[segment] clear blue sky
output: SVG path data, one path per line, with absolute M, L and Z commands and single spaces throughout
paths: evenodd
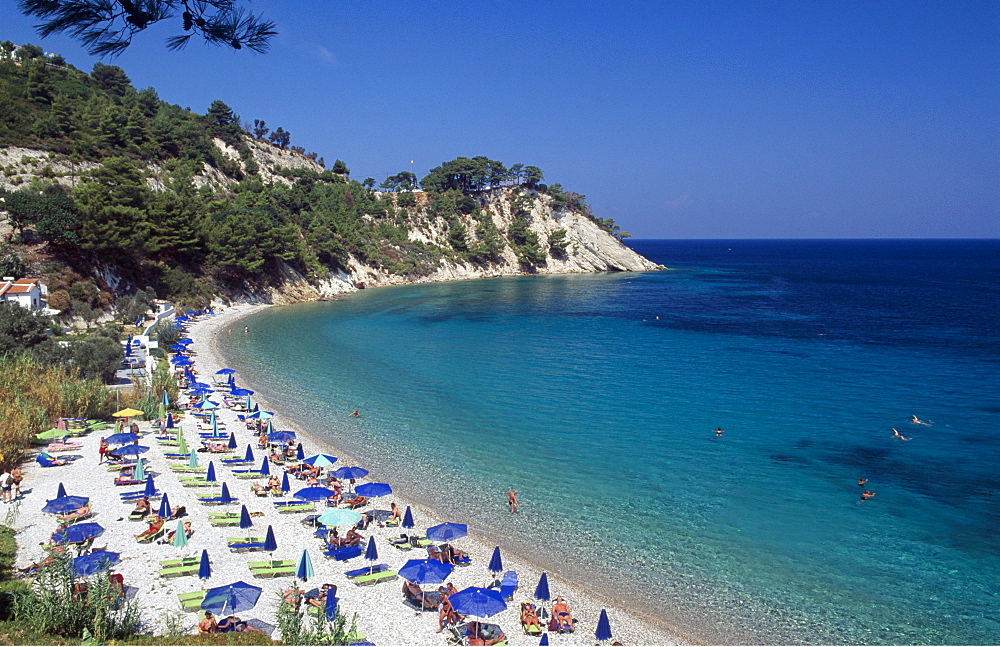
M 121 57 L 106 62 L 123 67 L 137 88 L 155 87 L 162 99 L 204 113 L 215 98 L 225 101 L 247 122 L 260 119 L 291 132 L 292 144 L 347 163 L 356 180 L 412 169 L 420 178 L 432 167 L 458 156 L 486 155 L 506 163 L 534 164 L 544 169 L 546 180 L 587 195 L 597 215 L 614 218 L 637 238 L 994 237 L 1000 235 L 1000 2 L 822 2 L 818 1 L 674 2 L 457 1 L 395 2 L 303 0 L 299 2 L 255 2 L 251 8 L 275 21 L 280 32 L 267 55 L 218 49 L 194 41 L 181 53 L 166 52 L 162 40 L 176 29 L 151 28 Z M 0 0 L 0 39 L 35 43 L 89 72 L 95 60 L 64 35 L 41 40 L 12 0 Z

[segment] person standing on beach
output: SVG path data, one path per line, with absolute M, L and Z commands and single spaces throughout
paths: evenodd
M 521 506 L 517 498 L 517 491 L 507 491 L 508 497 L 508 501 L 510 508 L 510 513 L 514 514 Z

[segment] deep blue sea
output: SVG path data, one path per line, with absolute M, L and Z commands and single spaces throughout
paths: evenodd
M 338 301 L 268 309 L 245 320 L 251 334 L 221 335 L 220 348 L 232 367 L 283 414 L 277 418 L 328 439 L 400 492 L 496 538 L 554 573 L 585 583 L 696 638 L 715 643 L 998 644 L 1000 631 L 1000 241 L 873 240 L 869 241 L 696 241 L 636 240 L 629 244 L 670 271 L 522 277 L 383 288 L 358 292 Z M 518 489 L 523 511 L 509 515 L 504 490 Z M 862 476 L 876 497 L 860 501 Z M 893 426 L 910 441 L 894 439 Z M 931 426 L 912 424 L 914 414 Z

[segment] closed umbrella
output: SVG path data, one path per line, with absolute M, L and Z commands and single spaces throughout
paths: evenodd
M 148 475 L 146 480 L 146 484 L 144 490 L 144 496 L 148 498 L 156 496 L 156 490 L 154 481 L 152 475 Z
M 63 483 L 61 481 L 58 485 L 56 498 L 59 498 L 67 496 L 65 488 Z
M 212 437 L 216 439 L 219 435 L 218 422 L 216 412 L 213 408 L 211 411 L 210 421 L 212 428 Z
M 185 547 L 188 543 L 187 535 L 182 520 L 179 519 L 172 544 L 176 547 Z
M 254 461 L 254 456 L 251 445 L 248 443 L 244 461 L 249 462 Z
M 267 456 L 264 456 L 262 462 L 261 467 L 259 471 L 263 476 L 270 476 L 269 459 Z
M 314 577 L 314 570 L 307 549 L 303 549 L 303 551 L 299 561 L 296 573 L 296 577 L 304 581 L 308 581 L 308 579 Z
M 606 609 L 602 609 L 600 615 L 595 632 L 595 636 L 598 641 L 605 641 L 609 640 L 613 637 L 612 634 Z
M 238 580 L 238 582 L 208 590 L 201 605 L 202 609 L 222 617 L 249 610 L 255 606 L 263 589 Z
M 337 599 L 333 593 L 333 590 L 328 590 L 324 611 L 327 620 L 334 621 L 336 617 L 337 605 Z
M 401 524 L 403 528 L 407 528 L 407 529 L 415 527 L 411 510 L 410 506 L 408 505 L 404 513 L 403 519 Z
M 178 435 L 178 443 L 177 447 L 178 453 L 183 454 L 189 453 L 189 449 L 183 432 L 179 430 Z
M 165 429 L 174 429 L 173 416 L 171 415 L 165 415 Z
M 165 388 L 162 393 L 162 397 L 161 402 L 163 406 L 169 408 L 170 404 L 169 393 Z
M 379 558 L 374 536 L 370 536 L 369 540 L 364 556 L 364 558 L 372 563 L 371 570 L 373 571 L 375 562 Z
M 296 453 L 296 459 L 300 461 L 302 461 L 305 457 L 304 451 L 301 443 L 300 442 L 297 446 Z
M 497 574 L 503 571 L 503 567 L 499 545 L 494 550 L 487 569 L 492 573 L 495 578 Z
M 142 460 L 138 460 L 133 475 L 133 480 L 138 481 L 144 481 L 146 477 L 144 469 L 144 463 Z
M 217 480 L 215 467 L 214 462 L 210 460 L 207 470 L 205 480 L 208 482 L 216 482 Z
M 273 551 L 277 550 L 277 545 L 272 526 L 269 525 L 267 531 L 263 547 L 264 550 L 270 553 L 273 553 Z
M 160 505 L 158 511 L 158 515 L 163 519 L 167 519 L 172 516 L 171 513 L 171 508 L 169 502 L 168 495 L 164 492 L 161 499 Z
M 239 525 L 240 528 L 245 530 L 251 528 L 253 524 L 251 518 L 247 509 L 245 505 L 241 505 L 241 509 Z
M 236 449 L 238 445 L 235 437 L 235 433 L 231 432 L 228 443 L 228 445 L 227 445 L 229 449 Z
M 549 641 L 548 633 L 547 632 L 542 635 L 542 636 L 539 643 L 539 646 L 547 646 L 550 644 Z
M 197 452 L 191 451 L 189 454 L 189 467 L 193 468 L 198 466 Z
M 233 499 L 227 485 L 224 481 L 222 485 L 222 490 L 219 498 L 221 503 L 226 504 L 232 503 Z
M 288 493 L 290 490 L 290 485 L 287 472 L 284 472 L 282 478 L 280 486 L 282 493 Z
M 98 550 L 90 553 L 82 555 L 73 559 L 73 570 L 76 575 L 85 577 L 117 563 L 120 557 L 119 553 L 111 552 L 103 550 Z
M 198 577 L 201 579 L 209 579 L 211 576 L 211 568 L 207 549 L 203 549 L 200 562 Z
M 426 535 L 428 539 L 438 542 L 449 542 L 467 535 L 467 528 L 466 524 L 462 524 L 446 522 L 429 528 Z

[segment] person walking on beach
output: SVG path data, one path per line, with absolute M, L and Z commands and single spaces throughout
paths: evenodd
M 102 436 L 100 441 L 99 452 L 99 464 L 103 463 L 107 453 L 109 445 Z
M 508 497 L 508 501 L 510 508 L 510 513 L 515 514 L 516 510 L 522 507 L 517 498 L 517 491 L 507 491 Z

